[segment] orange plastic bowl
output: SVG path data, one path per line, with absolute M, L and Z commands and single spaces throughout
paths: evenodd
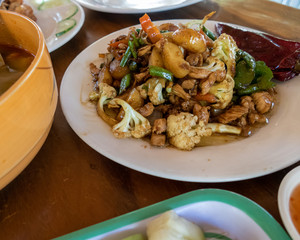
M 57 103 L 58 96 L 57 87 L 53 70 L 51 59 L 45 43 L 45 40 L 41 31 L 37 24 L 28 18 L 9 11 L 0 10 L 0 44 L 8 44 L 18 46 L 34 54 L 35 58 L 29 67 L 21 77 L 5 92 L 0 97 L 0 190 L 4 187 L 16 177 L 31 161 L 40 149 L 47 137 L 51 127 Z

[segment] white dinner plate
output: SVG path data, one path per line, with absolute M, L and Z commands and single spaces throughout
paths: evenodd
M 116 13 L 126 14 L 143 13 L 158 12 L 163 11 L 170 10 L 183 7 L 194 4 L 203 0 L 154 0 L 150 1 L 132 0 L 76 0 L 82 5 L 90 9 L 103 12 Z
M 62 46 L 74 37 L 78 33 L 82 26 L 84 22 L 85 16 L 83 9 L 77 2 L 70 0 L 25 0 L 24 2 L 29 5 L 33 8 L 34 14 L 37 18 L 36 23 L 38 24 L 42 31 L 46 40 L 46 45 L 50 53 Z M 60 36 L 56 36 L 59 31 L 59 24 L 67 18 L 75 24 L 70 30 Z M 44 7 L 40 7 L 44 4 Z
M 233 192 L 217 189 L 201 189 L 184 194 L 135 211 L 77 231 L 55 239 L 56 240 L 79 240 L 83 239 L 98 240 L 119 240 L 138 233 L 146 235 L 146 225 L 160 214 L 172 209 L 180 216 L 196 224 L 201 227 L 207 240 L 234 240 L 291 240 L 284 230 L 268 212 L 251 200 Z M 214 237 L 211 236 L 217 234 L 219 235 Z
M 277 83 L 278 89 L 279 103 L 268 125 L 259 130 L 252 136 L 239 141 L 217 146 L 198 147 L 189 152 L 178 150 L 174 148 L 157 148 L 152 146 L 147 142 L 140 139 L 118 139 L 113 136 L 111 129 L 96 113 L 95 106 L 88 101 L 88 96 L 93 86 L 89 70 L 89 64 L 98 58 L 98 53 L 107 53 L 107 45 L 111 39 L 128 32 L 128 28 L 116 32 L 98 40 L 80 53 L 72 62 L 64 74 L 60 89 L 60 96 L 62 109 L 68 122 L 77 135 L 91 147 L 108 158 L 125 166 L 154 176 L 185 181 L 202 182 L 219 182 L 234 181 L 252 178 L 268 174 L 289 166 L 300 159 L 300 113 L 299 108 L 300 96 L 299 92 L 300 86 L 300 76 L 284 83 Z M 164 22 L 185 23 L 191 20 L 169 20 L 154 23 L 159 24 Z M 217 22 L 208 20 L 206 27 L 212 30 Z

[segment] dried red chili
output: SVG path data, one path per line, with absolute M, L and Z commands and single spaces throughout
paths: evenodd
M 219 23 L 216 26 L 216 31 L 219 35 L 223 32 L 232 36 L 236 42 L 238 47 L 252 55 L 256 61 L 264 61 L 266 64 L 272 71 L 274 75 L 274 78 L 280 81 L 286 81 L 294 77 L 300 73 L 299 67 L 300 63 L 300 43 L 282 39 L 266 34 L 256 33 L 238 28 L 232 27 L 228 25 Z

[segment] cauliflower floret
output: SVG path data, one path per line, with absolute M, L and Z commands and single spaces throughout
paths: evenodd
M 116 97 L 117 95 L 116 89 L 106 83 L 100 83 L 99 86 L 99 93 L 100 97 L 97 103 L 97 112 L 100 117 L 111 126 L 117 123 L 117 121 L 106 114 L 104 110 L 104 105 L 108 103 L 108 101 Z
M 159 83 L 158 83 L 153 90 L 150 96 L 148 91 L 148 93 L 150 101 L 155 105 L 159 105 L 165 102 L 165 99 L 163 98 L 162 91 L 163 87 L 166 87 L 161 85 L 163 84 Z
M 238 48 L 235 41 L 234 40 L 231 36 L 224 33 L 223 33 L 214 41 L 213 48 L 211 55 L 212 56 L 216 57 L 225 63 L 227 67 L 227 74 L 228 74 L 233 78 L 235 75 L 235 67 L 236 63 L 235 61 L 236 53 L 238 50 Z
M 215 95 L 218 100 L 217 104 L 211 105 L 215 108 L 220 109 L 224 109 L 230 102 L 233 96 L 234 82 L 233 78 L 229 75 L 227 74 L 225 78 L 226 79 L 219 83 L 216 83 L 210 88 L 209 93 Z
M 98 84 L 99 90 L 100 91 L 92 91 L 89 95 L 90 102 L 91 101 L 98 101 L 102 96 L 101 103 L 101 107 L 103 110 L 103 105 L 105 104 L 107 99 L 112 98 L 114 98 L 117 94 L 116 90 L 113 87 L 106 83 L 102 82 Z
M 160 78 L 150 78 L 148 81 L 143 84 L 137 87 L 137 89 L 140 93 L 143 98 L 146 99 L 148 95 L 149 96 L 149 100 L 155 105 L 159 105 L 164 103 L 165 101 L 165 99 L 163 97 L 162 91 L 166 84 L 166 79 Z
M 203 121 L 199 121 L 197 125 L 198 116 L 186 112 L 182 112 L 178 115 L 170 115 L 167 119 L 167 133 L 170 144 L 171 144 L 180 149 L 185 150 L 192 150 L 200 141 L 202 136 L 210 136 L 212 132 L 210 128 L 206 129 Z
M 117 95 L 116 89 L 115 88 L 111 86 L 106 83 L 99 83 L 99 90 L 100 98 L 98 103 L 99 107 L 103 110 L 103 105 L 107 103 L 107 100 L 115 98 Z
M 203 69 L 207 69 L 212 72 L 214 72 L 218 70 L 222 70 L 221 71 L 225 70 L 225 66 L 223 61 L 222 61 L 218 58 L 217 57 L 209 56 L 206 60 L 207 65 L 204 65 L 198 68 Z
M 213 72 L 219 71 L 222 72 L 226 71 L 224 62 L 220 60 L 216 57 L 211 56 L 209 57 L 208 57 L 204 65 L 200 67 L 191 66 L 189 76 L 193 78 L 199 79 L 203 79 L 206 78 Z
M 217 104 L 212 105 L 214 108 L 223 109 L 229 104 L 232 99 L 233 93 L 234 84 L 235 84 L 233 77 L 235 76 L 235 64 L 236 66 L 235 58 L 238 48 L 235 42 L 231 36 L 226 34 L 221 34 L 218 39 L 214 41 L 213 49 L 211 55 L 221 60 L 226 64 L 227 70 L 225 78 L 222 82 L 216 83 L 210 88 L 209 93 L 215 95 L 218 100 Z
M 151 126 L 148 120 L 145 118 L 139 113 L 132 108 L 127 102 L 123 100 L 118 98 L 114 98 L 114 99 L 110 101 L 110 105 L 121 105 L 125 113 L 123 120 L 113 126 L 112 131 L 115 137 L 120 138 L 132 137 L 137 138 L 141 138 L 145 136 L 151 132 Z

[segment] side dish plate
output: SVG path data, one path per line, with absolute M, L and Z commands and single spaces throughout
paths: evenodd
M 84 22 L 85 16 L 83 9 L 77 2 L 70 0 L 25 0 L 24 2 L 32 7 L 35 15 L 37 18 L 36 23 L 38 24 L 42 31 L 46 40 L 46 45 L 50 53 L 62 46 L 74 37 L 78 33 L 82 26 Z
M 114 13 L 129 14 L 158 12 L 170 10 L 180 8 L 194 4 L 203 0 L 154 0 L 150 1 L 130 0 L 77 0 L 81 5 L 90 9 L 102 12 Z
M 107 43 L 120 35 L 128 33 L 128 27 L 100 39 L 88 47 L 76 57 L 65 72 L 61 85 L 60 92 L 62 109 L 69 124 L 79 137 L 95 150 L 114 161 L 133 169 L 155 176 L 183 181 L 202 182 L 219 182 L 234 181 L 252 178 L 268 174 L 284 168 L 298 161 L 300 156 L 300 124 L 300 113 L 298 109 L 300 82 L 299 76 L 285 83 L 277 83 L 278 89 L 279 103 L 268 125 L 259 130 L 251 137 L 235 142 L 217 146 L 200 147 L 188 152 L 170 148 L 164 149 L 153 147 L 147 142 L 140 139 L 116 139 L 113 135 L 110 128 L 96 113 L 95 106 L 88 101 L 88 96 L 93 87 L 89 70 L 89 64 L 98 58 L 98 53 L 107 53 Z M 186 23 L 192 20 L 168 20 L 154 23 L 159 24 L 166 22 Z M 214 31 L 215 21 L 207 21 L 206 27 Z
M 232 192 L 216 189 L 203 189 L 187 193 L 164 201 L 141 209 L 121 216 L 83 229 L 58 238 L 56 240 L 94 239 L 113 240 L 119 240 L 136 233 L 140 233 L 145 234 L 147 223 L 160 214 L 172 209 L 179 215 L 199 225 L 207 235 L 210 233 L 216 233 L 221 234 L 233 239 L 253 240 L 254 239 L 291 240 L 287 234 L 279 224 L 271 215 L 258 205 L 252 201 L 242 196 Z M 227 238 L 218 238 L 221 239 L 229 239 Z

